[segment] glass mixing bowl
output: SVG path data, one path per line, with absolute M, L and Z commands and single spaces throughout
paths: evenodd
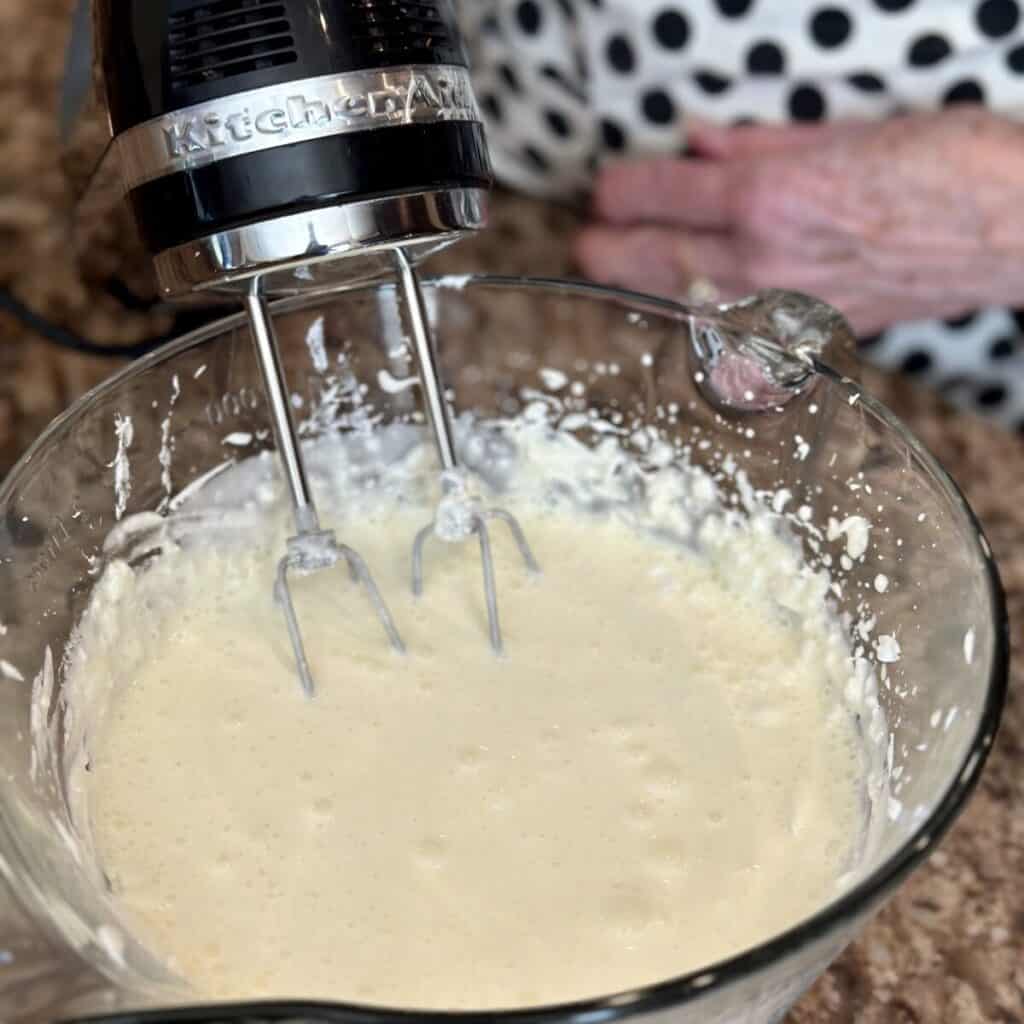
M 883 654 L 878 698 L 887 728 L 881 744 L 891 793 L 872 824 L 879 840 L 856 885 L 796 927 L 724 962 L 652 987 L 588 1002 L 492 1016 L 521 1020 L 588 1022 L 635 1016 L 730 1024 L 776 1022 L 845 946 L 894 887 L 934 848 L 974 786 L 996 731 L 1007 679 L 1008 629 L 999 581 L 980 527 L 952 481 L 898 421 L 855 384 L 850 333 L 835 312 L 802 296 L 772 292 L 725 310 L 695 310 L 629 293 L 558 282 L 454 277 L 427 283 L 426 293 L 457 408 L 511 413 L 527 402 L 560 403 L 583 441 L 601 440 L 591 409 L 606 423 L 639 417 L 664 440 L 683 442 L 691 460 L 718 473 L 726 489 L 788 489 L 795 530 L 811 559 L 830 558 L 845 583 L 835 599 L 839 612 L 876 618 L 876 635 L 896 636 L 901 655 Z M 228 462 L 272 446 L 254 355 L 241 317 L 233 317 L 181 339 L 122 371 L 56 420 L 5 481 L 0 491 L 0 868 L 10 892 L 0 895 L 0 1020 L 20 1024 L 126 1013 L 192 1004 L 196 1000 L 118 923 L 101 871 L 85 855 L 69 811 L 65 777 L 73 725 L 62 691 L 61 654 L 105 560 L 120 551 L 109 531 L 121 517 L 173 510 L 175 496 Z M 394 287 L 384 284 L 286 300 L 275 307 L 285 365 L 305 437 L 409 417 L 416 394 L 393 383 L 405 374 Z M 174 1020 L 400 1021 L 410 1015 L 348 1006 L 264 1006 L 181 1011 Z M 844 560 L 844 540 L 826 522 L 860 514 L 872 524 L 870 548 L 859 562 Z M 643 443 L 636 431 L 622 431 L 621 444 Z

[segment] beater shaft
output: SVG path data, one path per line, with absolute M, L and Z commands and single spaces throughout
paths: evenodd
M 268 403 L 272 429 L 291 499 L 297 532 L 319 529 L 318 517 L 299 448 L 278 345 L 266 299 L 262 291 L 260 279 L 254 277 L 245 295 L 245 307 L 256 349 L 264 389 Z
M 400 248 L 395 248 L 395 255 L 401 291 L 405 304 L 413 340 L 415 360 L 428 419 L 431 426 L 442 467 L 445 472 L 452 472 L 458 469 L 454 440 L 454 433 L 442 382 L 436 348 L 427 321 L 425 303 L 419 279 L 406 253 Z
M 404 646 L 392 616 L 364 560 L 353 548 L 337 542 L 334 532 L 321 529 L 294 425 L 283 367 L 270 313 L 258 276 L 252 280 L 245 296 L 245 305 L 270 413 L 272 427 L 291 502 L 296 534 L 287 540 L 287 550 L 278 565 L 273 594 L 283 608 L 290 641 L 303 690 L 309 698 L 315 694 L 315 686 L 288 581 L 289 570 L 304 574 L 335 566 L 341 559 L 347 563 L 352 580 L 363 586 L 394 650 L 404 654 Z

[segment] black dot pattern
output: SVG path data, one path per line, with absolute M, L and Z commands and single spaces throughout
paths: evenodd
M 568 138 L 572 133 L 572 127 L 571 123 L 564 113 L 558 110 L 552 109 L 545 110 L 545 118 L 549 127 L 553 134 L 562 139 Z
M 480 100 L 481 107 L 487 116 L 494 122 L 501 122 L 503 115 L 503 108 L 501 102 L 495 94 L 491 93 L 486 93 L 481 95 Z
M 1008 396 L 1008 391 L 1005 385 L 999 384 L 990 384 L 980 389 L 977 396 L 977 401 L 980 406 L 984 408 L 989 408 L 1001 405 L 1005 402 Z
M 932 357 L 924 347 L 912 351 L 904 358 L 902 366 L 903 372 L 912 375 L 918 375 L 926 373 L 932 368 L 933 362 Z
M 990 345 L 989 352 L 990 359 L 995 362 L 999 362 L 1005 359 L 1012 357 L 1017 351 L 1017 346 L 1014 338 L 1010 337 L 999 337 Z
M 699 88 L 705 93 L 711 95 L 717 95 L 726 91 L 732 84 L 731 79 L 711 71 L 703 70 L 695 73 L 694 79 Z
M 585 93 L 581 92 L 572 79 L 561 69 L 554 65 L 547 64 L 540 66 L 540 74 L 549 81 L 555 84 L 565 92 L 583 102 L 587 99 Z
M 516 18 L 522 31 L 529 35 L 536 35 L 541 31 L 543 23 L 542 10 L 537 0 L 520 0 L 516 10 Z
M 983 105 L 1015 116 L 1024 89 L 1024 0 L 699 0 L 459 0 L 497 176 L 512 187 L 538 188 L 568 196 L 581 194 L 608 159 L 649 154 L 690 160 L 687 126 L 691 117 L 726 126 L 884 117 L 963 104 Z M 873 362 L 919 377 L 947 391 L 952 399 L 1000 420 L 1011 429 L 1024 424 L 1024 311 L 993 310 L 893 326 L 861 342 Z
M 536 171 L 543 172 L 549 169 L 549 162 L 545 155 L 538 149 L 534 146 L 528 145 L 524 147 L 523 152 L 528 162 Z
M 739 18 L 749 13 L 753 5 L 753 0 L 715 0 L 715 5 L 723 16 L 730 18 Z
M 974 311 L 959 316 L 949 317 L 944 320 L 946 326 L 955 330 L 963 329 L 969 327 L 974 321 L 977 315 Z
M 865 93 L 884 93 L 885 89 L 885 81 L 877 75 L 867 72 L 858 72 L 848 76 L 848 82 L 855 89 Z
M 622 74 L 632 73 L 636 67 L 636 58 L 633 46 L 628 38 L 622 35 L 614 35 L 608 40 L 606 52 L 609 65 L 616 71 Z
M 520 93 L 522 89 L 518 76 L 514 68 L 508 64 L 500 64 L 497 69 L 498 75 L 506 89 L 512 93 Z
M 813 85 L 802 84 L 794 88 L 790 94 L 788 102 L 789 113 L 794 121 L 803 122 L 820 120 L 825 117 L 827 108 L 825 99 L 821 91 Z
M 761 41 L 754 44 L 747 52 L 746 63 L 747 70 L 752 74 L 784 74 L 786 61 L 784 52 L 779 45 L 771 41 Z
M 915 67 L 928 67 L 939 63 L 951 55 L 952 49 L 947 39 L 940 35 L 933 33 L 929 33 L 915 39 L 910 46 L 908 52 L 908 63 Z
M 978 28 L 983 35 L 992 38 L 1002 38 L 1013 32 L 1018 27 L 1021 17 L 1020 9 L 1016 0 L 984 0 L 979 5 L 976 13 Z
M 685 47 L 690 37 L 690 27 L 689 22 L 683 12 L 677 9 L 667 9 L 660 12 L 653 21 L 653 30 L 654 38 L 660 46 L 669 51 L 678 51 Z
M 943 98 L 943 104 L 950 105 L 964 103 L 984 103 L 985 95 L 983 87 L 977 80 L 969 78 L 957 82 L 946 91 Z
M 661 89 L 654 89 L 645 93 L 642 98 L 642 108 L 644 117 L 652 124 L 660 126 L 670 124 L 675 117 L 676 111 L 675 103 L 667 92 Z
M 850 37 L 853 26 L 849 15 L 842 8 L 834 7 L 827 7 L 819 10 L 811 17 L 810 30 L 813 39 L 821 48 L 830 49 L 843 45 Z
M 626 134 L 622 127 L 616 122 L 608 119 L 603 119 L 600 124 L 601 133 L 603 142 L 606 148 L 615 152 L 621 152 L 626 148 L 627 142 Z

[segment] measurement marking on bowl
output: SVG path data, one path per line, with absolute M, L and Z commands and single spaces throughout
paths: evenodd
M 36 592 L 41 582 L 68 543 L 75 539 L 65 523 L 64 516 L 58 515 L 51 521 L 41 551 L 30 567 L 27 577 L 30 588 Z M 74 499 L 70 511 L 65 517 L 74 521 L 76 526 L 91 533 L 104 529 L 104 518 L 102 514 L 93 517 L 77 506 L 77 499 Z
M 208 403 L 205 408 L 206 417 L 209 423 L 214 426 L 221 426 L 227 418 L 236 417 L 241 414 L 243 410 L 255 410 L 261 406 L 261 398 L 259 392 L 252 388 L 245 386 L 233 392 L 226 392 L 216 399 Z

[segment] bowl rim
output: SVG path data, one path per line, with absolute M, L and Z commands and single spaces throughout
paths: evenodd
M 737 980 L 753 976 L 874 909 L 910 873 L 932 853 L 958 817 L 975 788 L 996 736 L 1008 690 L 1010 645 L 1008 611 L 1001 579 L 980 523 L 958 485 L 925 446 L 889 408 L 821 360 L 811 358 L 812 369 L 861 405 L 905 442 L 963 517 L 980 555 L 992 615 L 993 655 L 985 696 L 969 748 L 928 817 L 918 824 L 910 836 L 870 873 L 823 908 L 754 947 L 695 970 L 646 986 L 605 996 L 534 1007 L 487 1011 L 418 1011 L 331 1001 L 271 1000 L 110 1014 L 86 1019 L 119 1024 L 242 1020 L 255 1014 L 267 1020 L 308 1018 L 352 1024 L 413 1024 L 419 1022 L 474 1024 L 500 1020 L 515 1024 L 547 1024 L 554 1021 L 593 1024 L 653 1012 L 706 997 Z M 244 312 L 220 318 L 169 342 L 125 366 L 77 399 L 51 422 L 0 483 L 0 504 L 5 504 L 37 456 L 63 428 L 85 412 L 90 405 L 135 376 L 246 322 Z M 699 312 L 672 300 L 586 282 L 543 277 L 469 274 L 424 277 L 425 287 L 459 291 L 470 286 L 522 289 L 610 301 L 670 318 L 687 319 Z M 314 289 L 274 301 L 271 309 L 281 313 L 301 310 L 338 295 L 395 288 L 394 282 L 365 282 Z

